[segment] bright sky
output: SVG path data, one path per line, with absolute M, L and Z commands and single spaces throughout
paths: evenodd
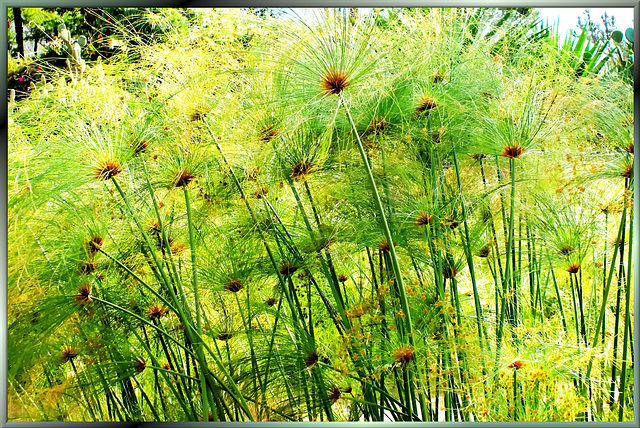
M 559 21 L 559 33 L 561 37 L 570 30 L 577 30 L 578 18 L 579 16 L 584 22 L 585 18 L 584 9 L 578 8 L 540 8 L 540 16 L 543 21 L 548 18 L 549 24 L 554 25 Z M 614 30 L 620 30 L 623 34 L 628 27 L 633 28 L 633 8 L 589 8 L 591 19 L 594 23 L 599 24 L 603 28 L 601 16 L 606 12 L 608 16 L 615 16 L 615 26 Z

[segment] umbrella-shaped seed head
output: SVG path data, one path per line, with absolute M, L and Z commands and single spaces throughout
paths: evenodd
M 189 170 L 185 169 L 180 169 L 174 174 L 174 178 L 172 184 L 177 187 L 186 187 L 195 179 L 195 175 L 190 172 Z
M 525 152 L 525 148 L 521 145 L 518 143 L 511 143 L 503 147 L 501 154 L 504 157 L 517 159 Z
M 291 169 L 291 177 L 297 180 L 303 180 L 311 172 L 312 166 L 307 160 L 302 160 L 295 163 Z
M 331 68 L 330 68 L 323 73 L 320 82 L 322 87 L 325 95 L 340 94 L 344 90 L 350 85 L 349 76 L 345 72 Z
M 340 387 L 334 386 L 329 390 L 328 397 L 331 403 L 334 403 L 341 398 L 341 392 L 339 388 Z
M 61 354 L 61 358 L 62 362 L 68 362 L 72 360 L 77 356 L 77 352 L 76 349 L 70 346 L 65 346 L 62 350 Z
M 89 239 L 84 245 L 87 252 L 90 256 L 93 256 L 100 250 L 104 243 L 104 241 L 102 237 L 98 235 L 92 235 Z
M 623 165 L 620 175 L 625 178 L 630 178 L 633 174 L 633 167 L 634 165 L 632 161 L 630 162 L 625 162 Z
M 83 284 L 78 288 L 78 293 L 75 297 L 76 302 L 81 305 L 84 305 L 90 302 L 91 302 L 91 285 L 89 284 Z
M 575 249 L 572 245 L 567 243 L 563 243 L 559 248 L 558 251 L 560 254 L 566 256 L 572 253 Z
M 576 263 L 571 263 L 567 268 L 567 272 L 571 273 L 569 274 L 574 274 L 578 272 L 580 269 L 580 265 Z
M 94 175 L 97 180 L 101 180 L 105 181 L 114 177 L 119 174 L 122 170 L 122 166 L 117 160 L 110 158 L 103 158 L 98 161 L 97 165 L 93 168 Z
M 426 96 L 422 96 L 424 97 L 421 97 L 416 108 L 416 113 L 421 114 L 429 111 L 437 107 L 437 103 L 431 98 Z
M 479 251 L 478 254 L 479 257 L 484 258 L 488 257 L 488 256 L 490 252 L 490 246 L 489 244 L 485 244 Z
M 426 212 L 420 212 L 416 218 L 415 222 L 417 226 L 423 226 L 428 225 L 432 222 L 433 218 L 434 217 L 430 214 Z
M 146 368 L 146 362 L 144 358 L 140 357 L 138 358 L 137 358 L 134 364 L 134 369 L 135 367 L 136 372 L 140 373 L 144 371 Z
M 310 368 L 311 367 L 318 363 L 319 359 L 318 354 L 314 351 L 307 353 L 304 358 L 304 362 L 306 366 Z
M 280 265 L 279 270 L 282 275 L 292 275 L 299 268 L 292 263 L 290 262 L 285 262 Z
M 271 307 L 278 303 L 278 299 L 274 297 L 269 297 L 265 302 L 266 305 Z
M 260 136 L 260 140 L 264 142 L 269 142 L 278 136 L 282 131 L 272 123 L 268 123 L 262 127 L 259 132 Z
M 379 116 L 375 117 L 374 117 L 369 125 L 369 131 L 376 135 L 380 134 L 388 127 L 389 123 L 385 118 Z
M 158 304 L 154 304 L 147 309 L 147 318 L 150 320 L 158 319 L 167 313 L 167 309 L 163 307 Z
M 414 348 L 411 346 L 401 346 L 393 351 L 393 356 L 396 362 L 403 364 L 408 363 L 413 360 Z
M 244 288 L 243 282 L 236 278 L 229 278 L 225 284 L 224 287 L 225 290 L 229 291 L 234 293 L 239 291 Z

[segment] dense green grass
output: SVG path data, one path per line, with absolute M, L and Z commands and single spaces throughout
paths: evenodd
M 168 41 L 144 46 L 122 30 L 122 55 L 84 68 L 54 69 L 27 99 L 9 104 L 9 420 L 289 420 L 606 421 L 633 420 L 633 197 L 632 89 L 606 68 L 597 76 L 576 78 L 566 56 L 546 39 L 527 36 L 527 18 L 508 23 L 473 10 L 412 10 L 388 19 L 368 17 L 354 20 L 327 10 L 310 20 L 260 18 L 233 10 L 202 10 L 194 28 L 167 30 Z

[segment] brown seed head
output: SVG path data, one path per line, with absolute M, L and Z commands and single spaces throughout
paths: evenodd
M 93 168 L 95 178 L 98 180 L 102 180 L 105 181 L 114 177 L 122 171 L 122 167 L 118 161 L 114 159 L 108 158 L 103 158 L 98 161 L 97 165 Z
M 422 96 L 424 97 L 421 97 L 416 108 L 416 113 L 421 114 L 429 111 L 437 107 L 437 105 L 435 101 L 431 98 L 426 96 Z
M 569 274 L 574 274 L 578 272 L 580 269 L 580 265 L 576 263 L 571 263 L 567 268 L 567 272 L 571 273 Z
M 185 169 L 182 169 L 177 171 L 174 175 L 174 180 L 173 178 L 172 184 L 177 187 L 185 187 L 189 184 L 195 179 L 195 175 L 194 175 L 189 171 Z
M 97 235 L 92 235 L 89 239 L 84 245 L 85 249 L 90 256 L 94 256 L 100 249 L 103 245 L 104 241 L 102 237 Z
M 474 153 L 470 155 L 473 159 L 477 161 L 483 159 L 487 157 L 487 155 L 478 153 Z
M 415 222 L 417 226 L 423 226 L 428 225 L 432 222 L 433 218 L 434 217 L 430 214 L 426 212 L 420 212 L 416 218 Z
M 340 387 L 334 386 L 329 390 L 328 397 L 331 403 L 334 403 L 341 398 L 341 392 L 339 388 Z
M 135 142 L 131 141 L 131 145 L 133 148 L 134 152 L 134 156 L 139 154 L 145 151 L 148 147 L 149 143 L 145 140 L 140 140 L 142 141 Z
M 90 302 L 91 302 L 91 285 L 89 284 L 83 284 L 78 288 L 78 293 L 75 297 L 76 302 L 81 305 L 84 305 Z
M 625 178 L 630 178 L 633 174 L 633 169 L 634 165 L 633 161 L 629 161 L 631 162 L 625 162 L 622 168 L 620 175 Z
M 443 268 L 443 274 L 444 278 L 449 279 L 451 279 L 455 277 L 459 271 L 457 267 L 447 263 Z
M 167 309 L 163 307 L 158 304 L 154 304 L 147 309 L 147 318 L 150 320 L 158 319 L 167 313 Z
M 234 293 L 239 291 L 244 288 L 244 286 L 240 280 L 236 278 L 229 278 L 225 284 L 224 287 L 225 291 L 226 290 Z
M 266 142 L 268 142 L 272 140 L 278 136 L 281 132 L 281 130 L 271 123 L 267 124 L 261 128 L 259 132 L 261 141 Z
M 388 242 L 386 239 L 382 239 L 382 240 L 379 245 L 379 250 L 384 254 L 388 253 L 390 251 L 390 247 Z M 394 247 L 398 244 L 394 243 Z
M 260 187 L 254 192 L 254 196 L 256 199 L 260 199 L 268 194 L 268 189 L 264 187 Z
M 403 364 L 410 362 L 413 359 L 414 349 L 412 346 L 401 346 L 393 351 L 393 356 L 396 362 Z
M 479 251 L 478 254 L 479 257 L 484 258 L 488 257 L 488 256 L 490 252 L 490 246 L 489 244 L 485 244 Z
M 70 346 L 65 346 L 62 350 L 61 354 L 61 358 L 62 362 L 68 362 L 72 360 L 77 356 L 77 352 L 76 349 Z
M 380 116 L 378 116 L 373 118 L 369 126 L 368 130 L 374 134 L 378 135 L 382 133 L 387 127 L 389 125 L 388 121 L 384 118 Z
M 338 281 L 342 283 L 346 282 L 348 279 L 348 277 L 344 274 L 340 274 L 338 277 Z
M 349 86 L 350 84 L 347 74 L 345 72 L 331 68 L 326 70 L 321 79 L 320 83 L 323 89 L 325 97 L 326 96 L 334 94 L 336 95 L 339 94 Z
M 134 365 L 135 370 L 139 373 L 143 372 L 146 368 L 146 362 L 144 358 L 140 357 L 138 357 L 135 362 Z
M 305 160 L 301 160 L 294 165 L 291 170 L 291 177 L 297 180 L 301 180 L 305 178 L 311 172 L 312 166 L 309 162 Z
M 279 270 L 282 275 L 291 275 L 299 268 L 290 262 L 285 262 L 280 265 Z
M 318 363 L 319 359 L 318 354 L 314 351 L 311 352 L 305 355 L 304 360 L 305 365 L 310 368 L 311 367 Z
M 509 158 L 513 158 L 516 159 L 520 157 L 525 151 L 525 148 L 523 147 L 518 143 L 511 143 L 511 144 L 504 146 L 502 150 L 501 156 Z
M 226 341 L 230 340 L 233 336 L 233 333 L 229 331 L 225 331 L 220 333 L 219 333 L 216 338 L 221 341 Z
M 84 260 L 79 262 L 79 272 L 82 274 L 89 274 L 96 270 L 97 264 L 97 262 L 93 260 Z
M 572 245 L 567 243 L 563 243 L 559 248 L 558 251 L 560 254 L 566 256 L 572 253 L 575 249 Z
M 265 302 L 266 305 L 271 307 L 278 303 L 278 299 L 274 297 L 269 297 Z
M 523 361 L 519 359 L 515 360 L 508 365 L 507 368 L 514 369 L 518 370 L 524 366 L 524 361 Z
M 631 154 L 634 154 L 634 143 L 632 140 L 624 149 Z

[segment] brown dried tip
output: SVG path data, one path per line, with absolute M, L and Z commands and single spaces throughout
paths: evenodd
M 261 141 L 265 142 L 269 142 L 275 138 L 280 134 L 281 130 L 271 123 L 269 123 L 264 126 L 263 126 L 259 132 Z
M 487 155 L 483 154 L 475 153 L 470 155 L 473 159 L 477 161 L 483 159 L 487 157 Z
M 524 366 L 524 361 L 517 359 L 519 360 L 515 360 L 507 366 L 507 368 L 514 369 L 518 370 Z
M 271 307 L 278 303 L 278 299 L 274 297 L 269 297 L 265 302 L 265 304 Z
M 630 143 L 624 148 L 628 153 L 633 154 L 634 154 L 634 143 L 633 141 Z
M 344 274 L 340 274 L 338 277 L 338 281 L 342 283 L 346 282 L 348 279 L 348 277 Z
M 174 178 L 172 184 L 177 187 L 185 187 L 189 184 L 195 179 L 195 175 L 193 175 L 189 170 L 181 169 L 175 173 Z
M 350 85 L 348 78 L 345 72 L 329 68 L 323 75 L 320 82 L 323 89 L 326 95 L 336 94 L 336 95 L 340 93 Z
M 122 167 L 119 162 L 114 159 L 108 158 L 104 158 L 99 160 L 97 165 L 93 169 L 96 180 L 107 180 L 112 178 L 122 172 Z
M 264 187 L 260 187 L 254 192 L 254 196 L 256 199 L 260 199 L 268 194 L 268 189 Z
M 146 362 L 144 358 L 140 357 L 136 359 L 134 367 L 137 372 L 139 373 L 143 372 L 146 368 Z
M 571 264 L 567 267 L 567 272 L 571 274 L 573 274 L 577 273 L 580 269 L 580 265 L 575 263 Z
M 520 145 L 521 144 L 515 143 L 513 143 L 503 147 L 501 155 L 502 156 L 504 157 L 517 159 L 518 158 L 525 152 L 525 148 Z
M 301 160 L 294 165 L 291 170 L 291 177 L 297 180 L 303 179 L 311 172 L 312 166 L 309 162 L 305 160 Z
M 89 284 L 83 284 L 78 288 L 78 293 L 75 297 L 76 302 L 81 305 L 84 305 L 90 302 L 91 302 L 91 285 Z
M 89 239 L 84 245 L 85 249 L 90 256 L 93 256 L 100 250 L 104 243 L 104 241 L 102 237 L 97 235 L 92 235 Z
M 428 225 L 432 222 L 433 218 L 434 217 L 430 214 L 425 212 L 420 212 L 416 218 L 415 222 L 417 226 L 421 226 Z
M 341 398 L 341 392 L 338 386 L 333 386 L 329 391 L 328 397 L 331 403 L 334 403 Z
M 315 352 L 311 352 L 306 355 L 305 354 L 304 361 L 305 365 L 310 368 L 311 367 L 318 363 L 319 359 L 318 354 Z
M 420 98 L 418 105 L 416 108 L 416 112 L 419 114 L 429 111 L 437 107 L 437 105 L 435 101 L 428 97 L 424 96 Z
M 157 319 L 161 317 L 167 313 L 167 309 L 163 307 L 158 304 L 154 304 L 147 309 L 147 316 L 149 320 L 152 320 Z
M 61 358 L 62 362 L 68 362 L 72 360 L 77 356 L 77 352 L 76 349 L 70 346 L 65 346 L 62 350 L 61 354 Z
M 291 275 L 299 268 L 292 263 L 290 262 L 285 262 L 280 265 L 279 270 L 282 275 Z
M 234 293 L 239 291 L 244 288 L 244 286 L 240 280 L 236 278 L 229 278 L 227 282 L 225 283 L 224 288 L 226 290 Z
M 403 364 L 410 362 L 413 358 L 414 348 L 411 346 L 403 346 L 398 348 L 393 351 L 393 356 L 396 362 Z

